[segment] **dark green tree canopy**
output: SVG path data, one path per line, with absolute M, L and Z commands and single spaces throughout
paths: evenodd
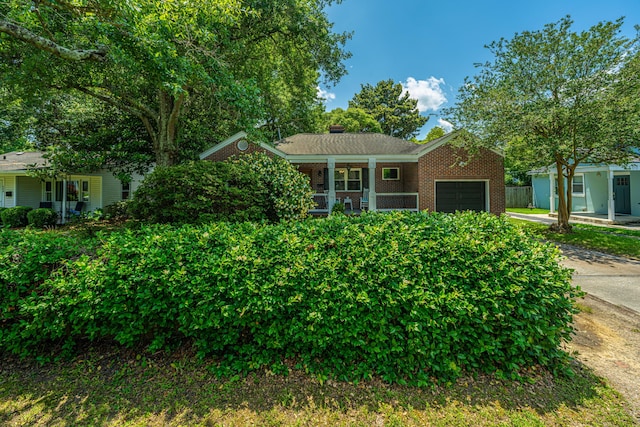
M 394 84 L 393 80 L 380 81 L 375 87 L 369 84 L 361 85 L 361 90 L 349 103 L 349 107 L 363 110 L 375 118 L 379 123 L 383 133 L 403 139 L 410 139 L 418 134 L 421 127 L 428 121 L 428 117 L 421 116 L 417 108 L 418 100 L 410 98 L 400 83 Z
M 480 73 L 460 87 L 457 105 L 446 112 L 455 127 L 467 130 L 463 135 L 475 135 L 467 144 L 503 148 L 518 166 L 543 167 L 554 165 L 557 175 L 569 179 L 566 190 L 563 180 L 559 180 L 558 229 L 570 230 L 568 223 L 571 210 L 571 181 L 578 165 L 585 162 L 602 163 L 623 163 L 629 160 L 640 136 L 640 59 L 638 55 L 639 40 L 637 36 L 631 39 L 619 35 L 623 20 L 599 23 L 584 32 L 571 31 L 572 21 L 568 16 L 556 23 L 548 24 L 540 31 L 526 31 L 509 40 L 502 39 L 487 46 L 494 56 L 494 61 L 479 65 Z
M 330 125 L 342 125 L 346 132 L 356 133 L 363 132 L 382 133 L 382 129 L 379 122 L 370 114 L 359 108 L 350 107 L 346 110 L 338 108 L 324 114 L 323 126 L 320 132 L 328 132 Z
M 257 122 L 289 123 L 294 116 L 300 119 L 294 125 L 302 129 L 318 119 L 316 89 L 319 79 L 335 83 L 345 72 L 342 62 L 348 55 L 342 48 L 349 35 L 333 33 L 324 9 L 332 0 L 173 0 L 97 1 L 45 1 L 8 0 L 0 3 L 0 68 L 3 86 L 16 89 L 15 98 L 35 97 L 45 103 L 53 92 L 92 97 L 117 109 L 120 113 L 136 118 L 146 132 L 156 163 L 169 165 L 191 155 L 193 146 L 204 146 L 239 129 L 251 129 Z M 273 132 L 273 127 L 265 127 L 264 132 Z

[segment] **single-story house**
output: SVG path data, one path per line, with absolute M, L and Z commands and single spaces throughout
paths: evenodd
M 571 190 L 572 194 L 572 212 L 606 215 L 609 221 L 615 221 L 616 215 L 627 215 L 640 216 L 640 158 L 636 158 L 626 166 L 614 165 L 584 164 L 577 167 Z M 555 212 L 558 206 L 557 185 L 557 173 L 554 166 L 529 172 L 532 176 L 533 198 L 533 205 L 540 208 L 549 209 L 551 213 Z
M 503 155 L 497 151 L 483 150 L 475 157 L 469 159 L 464 151 L 449 144 L 454 134 L 449 134 L 425 144 L 419 144 L 378 133 L 346 133 L 339 127 L 333 126 L 331 132 L 326 134 L 299 134 L 277 141 L 274 145 L 248 142 L 243 131 L 203 152 L 199 157 L 204 160 L 221 161 L 233 155 L 260 151 L 272 156 L 280 156 L 298 167 L 301 172 L 309 176 L 311 187 L 315 190 L 316 212 L 320 213 L 329 212 L 336 202 L 343 202 L 347 210 L 368 209 L 372 211 L 399 210 L 424 210 L 450 212 L 466 210 L 485 211 L 499 214 L 505 211 L 505 195 Z
M 28 170 L 33 167 L 44 167 L 48 164 L 41 151 L 25 152 L 18 151 L 0 155 L 0 207 L 28 206 L 35 208 L 42 206 L 50 206 L 61 214 L 64 221 L 62 213 L 75 208 L 78 202 L 82 202 L 82 211 L 87 212 L 102 208 L 116 202 L 129 199 L 140 183 L 141 177 L 136 177 L 130 182 L 121 182 L 110 172 L 106 170 L 88 174 L 71 174 L 63 178 L 44 180 L 29 175 Z

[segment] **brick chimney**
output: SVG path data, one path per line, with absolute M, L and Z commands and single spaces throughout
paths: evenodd
M 340 125 L 330 125 L 329 128 L 329 133 L 344 133 L 345 131 L 344 126 Z

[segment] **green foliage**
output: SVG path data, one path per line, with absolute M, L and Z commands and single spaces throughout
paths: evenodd
M 130 216 L 130 209 L 129 211 L 130 200 L 125 201 L 121 201 L 113 203 L 104 207 L 104 217 L 109 220 L 116 221 L 120 221 L 128 219 Z
M 2 220 L 3 225 L 10 227 L 23 227 L 28 225 L 28 219 L 27 215 L 33 208 L 26 206 L 15 206 L 17 207 L 7 208 L 1 211 L 0 212 L 0 217 Z
M 601 22 L 582 32 L 573 31 L 571 17 L 566 17 L 557 22 L 545 25 L 542 30 L 518 32 L 511 40 L 502 39 L 487 45 L 495 60 L 482 64 L 479 74 L 461 85 L 456 106 L 447 110 L 447 119 L 457 128 L 466 130 L 476 138 L 468 138 L 467 145 L 505 149 L 510 169 L 520 172 L 533 168 L 553 166 L 555 175 L 567 177 L 566 189 L 563 180 L 559 180 L 558 193 L 558 222 L 561 229 L 569 230 L 569 219 L 572 208 L 571 182 L 576 168 L 582 163 L 624 163 L 634 156 L 633 151 L 640 137 L 640 101 L 637 95 L 640 84 L 640 34 L 630 39 L 620 36 L 623 19 L 612 22 Z
M 267 203 L 265 211 L 267 217 L 270 221 L 301 219 L 307 216 L 309 210 L 313 209 L 315 205 L 312 198 L 313 194 L 308 177 L 297 170 L 297 168 L 284 159 L 278 156 L 270 157 L 263 153 L 257 152 L 251 154 L 238 156 L 227 161 L 239 168 L 239 173 L 257 177 L 256 188 L 263 188 L 267 196 Z
M 50 231 L 39 231 L 27 228 L 23 230 L 14 230 L 4 229 L 0 230 L 0 341 L 9 337 L 2 332 L 6 326 L 20 321 L 24 318 L 19 313 L 19 305 L 30 295 L 36 296 L 50 292 L 47 282 L 50 278 L 52 272 L 59 268 L 63 262 L 68 262 L 88 250 L 92 245 L 91 241 L 83 241 L 73 235 Z
M 54 209 L 46 208 L 40 208 L 32 210 L 27 213 L 28 224 L 33 226 L 37 228 L 43 228 L 46 226 L 53 226 L 57 224 L 58 218 L 58 213 Z
M 218 356 L 216 372 L 226 374 L 267 367 L 278 371 L 286 359 L 323 379 L 330 377 L 355 380 L 380 375 L 385 381 L 426 385 L 433 379 L 456 379 L 464 370 L 515 374 L 520 368 L 538 364 L 555 368 L 568 356 L 560 349 L 563 342 L 570 339 L 574 297 L 579 293 L 570 284 L 571 272 L 558 264 L 559 249 L 531 237 L 504 219 L 487 214 L 372 213 L 356 217 L 337 216 L 300 222 L 187 225 L 180 227 L 155 225 L 103 235 L 97 253 L 69 260 L 30 295 L 23 294 L 0 331 L 0 348 L 18 354 L 41 354 L 40 347 L 50 342 L 64 342 L 67 350 L 80 340 L 112 339 L 127 346 L 145 342 L 151 350 L 170 348 L 175 342 L 191 341 L 200 354 Z M 4 274 L 6 264 L 14 268 L 10 250 L 4 250 L 0 270 Z M 36 236 L 12 234 L 13 247 L 23 247 L 22 240 Z
M 383 134 L 409 140 L 417 135 L 421 127 L 428 121 L 428 117 L 421 116 L 417 107 L 418 101 L 409 97 L 408 93 L 403 93 L 404 89 L 401 83 L 395 83 L 390 79 L 385 81 L 379 81 L 375 87 L 369 84 L 361 85 L 361 90 L 349 103 L 349 108 L 358 108 L 373 116 L 379 123 Z
M 304 218 L 313 206 L 311 189 L 307 177 L 285 160 L 278 157 L 272 158 L 260 153 L 253 153 L 223 162 L 212 162 L 206 161 L 192 162 L 177 166 L 157 169 L 145 179 L 135 194 L 130 206 L 130 211 L 135 218 L 157 223 L 188 223 L 207 222 L 220 220 L 235 222 L 268 220 L 273 221 Z
M 436 126 L 435 125 L 428 133 L 425 138 L 422 142 L 425 143 L 439 138 L 445 135 L 445 131 L 442 127 Z
M 337 108 L 325 114 L 323 118 L 323 126 L 320 132 L 324 133 L 328 132 L 331 125 L 343 125 L 345 132 L 356 133 L 365 132 L 382 133 L 382 129 L 375 117 L 360 108 L 351 107 L 346 110 L 339 108 Z
M 338 214 L 344 214 L 345 210 L 345 205 L 341 202 L 336 202 L 333 206 L 331 210 L 331 214 L 335 215 Z
M 146 177 L 134 195 L 129 207 L 130 214 L 135 218 L 155 223 L 193 223 L 219 220 L 236 221 L 258 221 L 265 218 L 264 211 L 267 202 L 264 188 L 256 188 L 257 180 L 255 176 L 241 173 L 239 169 L 225 162 L 194 161 L 171 167 L 159 167 Z
M 131 2 L 92 2 L 87 5 L 75 2 L 42 2 L 35 6 L 23 0 L 8 0 L 0 3 L 0 56 L 12 59 L 0 62 L 0 70 L 11 102 L 30 98 L 40 106 L 24 116 L 48 122 L 58 112 L 64 122 L 52 128 L 91 134 L 86 146 L 100 155 L 113 155 L 117 163 L 135 160 L 146 162 L 151 151 L 157 165 L 170 165 L 191 157 L 212 140 L 219 140 L 240 128 L 250 129 L 258 122 L 268 122 L 266 133 L 272 135 L 279 126 L 284 131 L 311 127 L 319 109 L 316 90 L 321 76 L 333 84 L 346 72 L 342 61 L 350 56 L 342 50 L 349 35 L 334 33 L 325 11 L 333 0 L 277 0 L 267 1 L 215 0 L 138 0 Z M 86 110 L 81 107 L 86 96 L 93 98 L 120 112 L 110 126 L 94 103 Z M 61 92 L 73 98 L 59 105 L 62 110 L 50 111 L 48 102 L 58 99 Z M 59 134 L 52 131 L 48 138 L 64 141 L 75 138 L 73 132 Z M 17 124 L 14 129 L 0 129 L 0 134 L 30 134 Z M 19 123 L 20 114 L 10 116 L 10 124 Z M 110 136 L 115 136 L 115 147 L 107 144 Z M 46 133 L 46 123 L 37 126 Z M 85 145 L 78 136 L 75 144 Z

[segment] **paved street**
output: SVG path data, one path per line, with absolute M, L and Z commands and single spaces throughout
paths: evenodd
M 567 257 L 562 264 L 574 269 L 573 283 L 580 286 L 585 291 L 592 295 L 614 304 L 628 308 L 640 313 L 640 262 L 624 258 L 570 246 L 560 245 L 563 254 Z

